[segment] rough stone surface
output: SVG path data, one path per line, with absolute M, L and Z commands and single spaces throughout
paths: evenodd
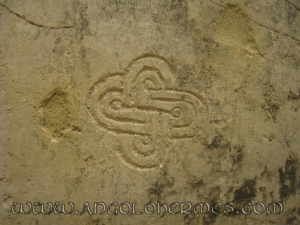
M 52 1 L 0 0 L 0 66 L 1 116 L 0 195 L 1 199 L 0 224 L 93 224 L 97 225 L 120 224 L 162 224 L 240 224 L 255 225 L 284 224 L 295 225 L 300 224 L 300 112 L 300 2 L 296 0 L 169 0 L 108 0 L 104 1 L 88 0 Z M 237 208 L 247 204 L 280 202 L 285 206 L 282 214 L 252 213 L 247 216 L 236 209 L 229 215 L 222 213 L 184 214 L 122 215 L 88 215 L 87 201 L 93 213 L 94 202 L 117 203 L 137 203 L 137 211 L 143 211 L 144 204 L 148 202 L 171 204 L 175 202 L 208 203 L 233 203 Z M 15 201 L 17 212 L 22 202 L 25 213 L 29 209 L 25 202 L 37 203 L 35 208 L 38 212 L 42 209 L 38 202 L 46 206 L 48 202 L 65 204 L 66 212 L 70 210 L 69 201 L 76 205 L 71 215 L 13 214 L 11 210 Z M 175 205 L 174 212 L 181 209 Z

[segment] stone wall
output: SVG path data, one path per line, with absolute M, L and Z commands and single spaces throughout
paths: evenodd
M 120 224 L 161 224 L 244 224 L 251 225 L 266 224 L 300 224 L 300 135 L 300 2 L 296 0 L 114 0 L 47 0 L 0 0 L 0 40 L 1 120 L 0 193 L 1 197 L 0 224 L 93 224 L 97 225 Z M 94 203 L 99 203 L 97 212 Z M 104 203 L 107 209 L 102 214 Z

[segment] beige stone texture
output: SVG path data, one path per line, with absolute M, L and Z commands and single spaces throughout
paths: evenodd
M 0 224 L 60 225 L 143 225 L 194 224 L 300 225 L 300 14 L 300 0 L 85 0 L 0 0 L 0 89 L 1 93 L 0 124 Z M 170 210 L 166 215 L 155 213 L 148 215 L 143 206 L 150 202 L 167 204 Z M 216 215 L 211 209 L 201 214 L 188 209 L 188 202 L 194 206 L 198 203 L 220 204 Z M 117 203 L 118 215 L 101 214 L 101 205 L 94 211 L 94 202 Z M 267 205 L 280 202 L 284 207 L 280 214 L 273 214 L 270 207 L 263 211 L 262 204 Z M 71 210 L 70 202 L 76 205 L 70 214 L 60 213 L 64 203 L 66 213 Z M 248 203 L 245 209 L 252 211 L 248 216 L 240 209 Z M 225 203 L 234 203 L 232 213 Z M 134 202 L 137 210 L 141 215 L 133 212 Z M 20 204 L 23 204 L 24 213 L 20 213 Z M 256 203 L 257 208 L 259 215 L 253 211 Z M 34 206 L 26 215 L 30 204 Z M 129 208 L 130 203 L 131 213 L 125 215 Z M 150 212 L 154 205 L 147 205 Z

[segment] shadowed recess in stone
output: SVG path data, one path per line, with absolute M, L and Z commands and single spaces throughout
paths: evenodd
M 60 137 L 63 135 L 62 131 L 68 127 L 68 118 L 69 114 L 68 110 L 66 97 L 66 93 L 58 91 L 53 94 L 50 98 L 45 100 L 42 105 L 42 112 L 44 116 L 44 125 L 52 132 L 55 137 Z
M 243 48 L 252 51 L 258 52 L 257 44 L 254 38 L 254 34 L 246 14 L 236 5 L 228 5 L 228 7 L 223 9 L 216 28 L 216 40 L 222 43 L 235 47 Z

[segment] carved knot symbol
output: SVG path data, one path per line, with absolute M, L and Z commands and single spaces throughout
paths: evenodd
M 113 132 L 119 136 L 120 146 L 116 153 L 125 164 L 139 170 L 147 170 L 162 167 L 172 144 L 177 140 L 191 138 L 197 135 L 204 120 L 207 112 L 207 105 L 202 97 L 191 92 L 183 91 L 176 89 L 176 73 L 169 63 L 164 58 L 153 55 L 147 55 L 138 58 L 132 61 L 123 73 L 119 73 L 111 74 L 100 80 L 92 87 L 89 93 L 87 101 L 88 111 L 97 124 L 103 128 Z

